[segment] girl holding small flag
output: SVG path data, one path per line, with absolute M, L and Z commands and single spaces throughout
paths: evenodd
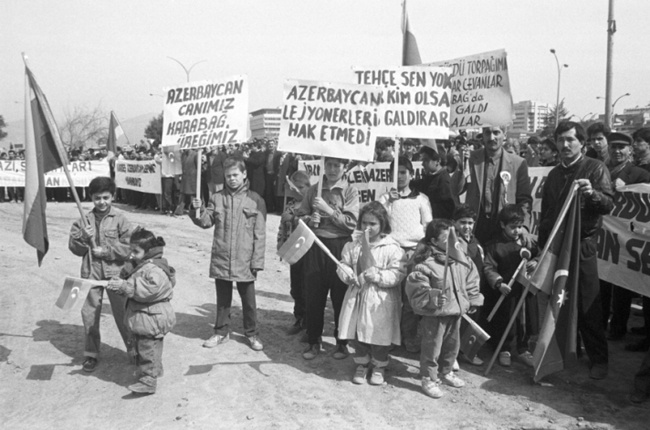
M 400 321 L 401 299 L 400 283 L 405 276 L 405 254 L 398 242 L 389 235 L 391 231 L 388 213 L 382 204 L 376 201 L 370 203 L 361 209 L 358 225 L 362 232 L 355 240 L 344 245 L 341 256 L 342 260 L 337 272 L 340 279 L 348 285 L 339 320 L 339 338 L 353 340 L 355 352 L 354 361 L 358 366 L 351 381 L 356 384 L 364 384 L 371 370 L 370 385 L 381 385 L 384 381 L 384 372 L 388 362 L 388 353 L 392 344 L 400 345 Z
M 423 316 L 421 323 L 422 327 L 421 363 L 422 389 L 428 395 L 434 398 L 442 397 L 441 383 L 458 388 L 464 386 L 464 382 L 453 373 L 452 368 L 460 347 L 460 325 L 462 314 L 472 313 L 483 304 L 483 297 L 479 290 L 479 275 L 475 265 L 458 249 L 456 236 L 451 221 L 444 219 L 435 219 L 427 226 L 425 237 L 413 255 L 414 268 L 412 273 L 408 276 L 405 289 L 409 301 L 415 313 Z

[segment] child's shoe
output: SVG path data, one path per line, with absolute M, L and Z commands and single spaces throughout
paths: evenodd
M 156 378 L 149 376 L 143 376 L 138 382 L 129 386 L 128 388 L 131 392 L 141 394 L 154 394 L 156 390 L 157 383 Z
M 375 367 L 372 371 L 371 377 L 369 383 L 372 385 L 382 385 L 385 381 L 384 375 L 385 373 L 385 368 L 381 367 Z
M 208 339 L 203 343 L 203 347 L 208 348 L 213 348 L 217 346 L 227 342 L 229 339 L 229 334 L 224 335 L 214 334 Z
M 98 362 L 97 358 L 91 357 L 87 357 L 83 363 L 83 370 L 86 372 L 92 372 L 96 369 Z
M 433 381 L 428 377 L 422 377 L 422 388 L 424 393 L 433 398 L 437 399 L 443 397 L 443 392 L 440 388 L 440 380 Z
M 360 385 L 366 383 L 368 374 L 370 369 L 368 365 L 359 365 L 356 370 L 354 375 L 352 379 L 352 383 Z
M 349 356 L 349 352 L 346 345 L 341 344 L 337 344 L 334 352 L 332 356 L 334 359 L 341 360 L 346 358 Z
M 440 380 L 447 385 L 448 385 L 455 388 L 460 388 L 464 386 L 465 386 L 465 382 L 458 377 L 454 372 L 449 372 L 451 373 L 444 374 L 440 374 L 438 375 Z
M 255 351 L 259 351 L 263 350 L 263 345 L 258 336 L 251 336 L 246 338 L 248 339 L 251 348 Z
M 499 353 L 498 359 L 500 364 L 501 365 L 505 367 L 510 367 L 511 365 L 511 357 L 510 352 L 504 351 Z
M 304 350 L 302 355 L 305 360 L 312 360 L 317 357 L 320 353 L 320 348 L 321 350 L 320 344 L 311 344 Z
M 526 351 L 518 355 L 520 361 L 531 368 L 534 367 L 534 363 L 533 356 L 529 351 Z

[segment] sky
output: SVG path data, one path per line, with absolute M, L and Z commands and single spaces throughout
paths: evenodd
M 191 72 L 191 80 L 210 80 L 241 74 L 248 74 L 250 89 L 249 110 L 281 106 L 284 79 L 303 79 L 353 83 L 352 66 L 393 66 L 401 64 L 401 0 L 107 0 L 2 0 L 3 19 L 0 31 L 0 113 L 7 122 L 21 120 L 24 115 L 24 67 L 21 51 L 29 56 L 29 64 L 59 121 L 76 107 L 116 112 L 120 119 L 161 112 L 163 107 L 162 89 L 186 81 L 184 69 L 168 57 L 175 58 L 188 67 L 198 62 Z M 549 48 L 555 48 L 560 62 L 568 64 L 561 74 L 561 95 L 570 113 L 582 118 L 591 112 L 604 113 L 604 100 L 595 99 L 605 94 L 608 0 L 408 0 L 410 27 L 417 40 L 422 60 L 426 63 L 500 49 L 507 51 L 513 101 L 530 100 L 555 104 L 558 68 Z M 618 30 L 615 34 L 613 100 L 628 92 L 632 94 L 616 103 L 616 111 L 649 104 L 648 78 L 650 74 L 649 29 L 650 2 L 646 0 L 616 1 L 615 16 Z

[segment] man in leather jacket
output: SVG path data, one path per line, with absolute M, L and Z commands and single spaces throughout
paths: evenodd
M 544 246 L 573 183 L 577 182 L 581 196 L 581 216 L 579 280 L 578 329 L 591 363 L 590 377 L 594 379 L 602 379 L 607 376 L 608 366 L 608 347 L 602 320 L 602 310 L 598 274 L 596 232 L 602 221 L 602 215 L 610 213 L 613 208 L 613 193 L 608 169 L 603 162 L 583 156 L 583 149 L 586 139 L 586 133 L 580 124 L 568 120 L 560 123 L 555 131 L 555 138 L 560 155 L 561 163 L 550 172 L 544 185 L 542 199 L 539 233 L 539 248 Z

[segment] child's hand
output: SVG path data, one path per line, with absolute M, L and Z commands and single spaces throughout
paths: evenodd
M 327 203 L 322 197 L 315 197 L 313 205 L 315 209 L 326 214 L 327 215 L 332 215 L 334 211 Z
M 202 202 L 200 198 L 193 198 L 192 201 L 192 208 L 195 209 L 200 209 L 202 205 Z
M 122 286 L 123 280 L 118 278 L 113 278 L 108 281 L 108 283 L 106 287 L 108 290 L 116 292 L 120 292 L 122 288 Z
M 316 212 L 315 212 L 311 214 L 310 221 L 312 225 L 316 225 L 320 224 L 321 218 L 321 217 L 320 213 Z
M 368 269 L 363 273 L 363 274 L 365 281 L 371 283 L 375 283 L 379 282 L 380 278 L 378 269 L 376 267 L 372 267 Z
M 527 274 L 531 274 L 536 268 L 538 264 L 538 262 L 533 260 L 534 261 L 528 261 L 526 264 L 526 272 Z
M 259 271 L 259 269 L 251 268 L 251 272 L 255 278 L 256 276 L 257 278 L 257 274 Z
M 88 224 L 87 226 L 80 230 L 81 238 L 83 241 L 88 242 L 94 238 L 95 236 L 95 230 L 93 225 L 92 224 Z
M 389 192 L 389 201 L 392 202 L 398 200 L 399 200 L 400 197 L 398 191 L 394 188 L 392 188 Z
M 344 265 L 340 265 L 339 267 L 341 271 L 342 271 L 344 275 L 342 281 L 346 284 L 351 285 L 358 284 L 356 277 L 356 276 L 353 271 L 350 267 Z
M 447 299 L 446 295 L 441 293 L 441 294 L 437 296 L 436 300 L 437 304 L 436 302 L 438 308 L 442 308 L 447 303 Z
M 100 246 L 98 246 L 91 249 L 92 255 L 94 257 L 98 258 L 102 258 L 104 254 L 104 248 Z
M 469 314 L 473 314 L 479 309 L 475 306 L 470 306 L 470 307 L 467 312 Z
M 497 283 L 497 288 L 501 293 L 502 294 L 506 296 L 511 292 L 511 288 L 506 284 L 501 281 L 499 281 L 498 285 Z

